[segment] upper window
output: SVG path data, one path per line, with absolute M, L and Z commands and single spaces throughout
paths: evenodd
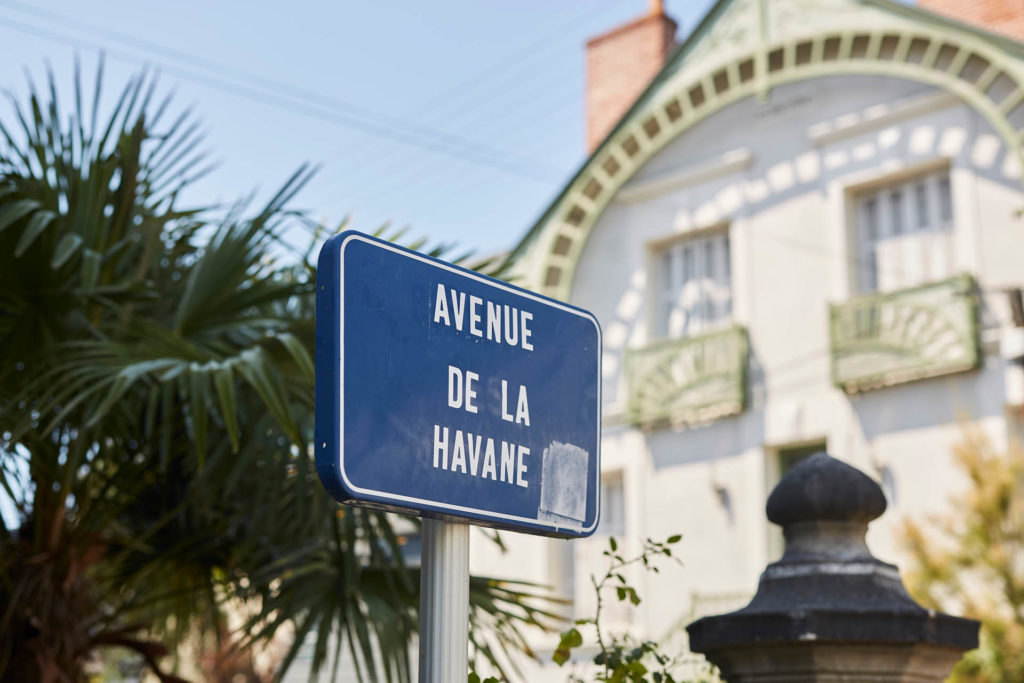
M 857 258 L 857 286 L 861 292 L 886 291 L 905 288 L 951 276 L 953 267 L 952 243 L 953 212 L 949 170 L 943 170 L 917 176 L 859 194 L 855 199 Z
M 672 243 L 660 249 L 656 255 L 658 277 L 654 333 L 660 337 L 680 337 L 699 333 L 727 323 L 731 319 L 732 307 L 729 235 L 725 229 Z

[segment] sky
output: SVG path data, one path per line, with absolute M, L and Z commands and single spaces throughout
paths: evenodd
M 265 198 L 304 162 L 320 168 L 293 204 L 333 230 L 348 216 L 351 227 L 370 232 L 384 225 L 410 228 L 407 234 L 485 254 L 514 246 L 585 159 L 583 124 L 584 47 L 587 39 L 647 12 L 646 0 L 360 0 L 268 2 L 261 0 L 179 0 L 175 3 L 129 0 L 85 2 L 66 0 L 0 0 L 0 86 L 24 102 L 26 72 L 42 83 L 48 61 L 70 103 L 72 66 L 77 55 L 85 74 L 94 74 L 100 51 L 104 53 L 106 93 L 111 96 L 143 66 L 158 73 L 161 87 L 174 92 L 174 103 L 197 113 L 216 168 L 183 198 L 196 204 L 227 203 L 251 194 Z M 666 0 L 666 11 L 678 21 L 682 38 L 711 6 L 711 0 Z M 0 117 L 10 121 L 11 105 L 1 101 Z

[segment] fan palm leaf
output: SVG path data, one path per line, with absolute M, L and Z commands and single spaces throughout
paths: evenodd
M 76 64 L 73 109 L 61 109 L 53 76 L 47 73 L 47 96 L 30 87 L 27 107 L 14 103 L 13 123 L 0 125 L 0 489 L 17 504 L 18 522 L 0 532 L 0 677 L 73 681 L 94 649 L 115 644 L 133 648 L 166 680 L 177 680 L 158 668 L 159 655 L 195 629 L 251 647 L 288 632 L 295 635 L 285 667 L 308 635 L 314 646 L 314 669 L 335 661 L 345 644 L 366 680 L 409 681 L 409 643 L 416 630 L 418 571 L 404 566 L 390 515 L 337 506 L 320 487 L 307 445 L 313 419 L 313 271 L 310 264 L 279 261 L 283 232 L 307 221 L 287 208 L 312 171 L 298 169 L 266 203 L 253 211 L 246 202 L 221 211 L 177 208 L 178 193 L 205 170 L 199 127 L 187 112 L 172 117 L 169 98 L 157 99 L 156 83 L 144 73 L 130 80 L 103 116 L 101 64 L 89 102 Z M 533 587 L 474 580 L 473 622 L 494 632 L 472 636 L 482 655 L 493 659 L 503 647 L 526 648 L 520 628 L 543 625 L 553 617 Z M 225 635 L 229 612 L 246 617 L 233 634 Z

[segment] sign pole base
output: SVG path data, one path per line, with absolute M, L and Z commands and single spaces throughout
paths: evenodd
M 422 522 L 422 531 L 419 660 L 419 683 L 449 683 L 466 681 L 468 675 L 469 525 L 424 518 Z

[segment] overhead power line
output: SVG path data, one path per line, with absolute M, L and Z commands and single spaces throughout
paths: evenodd
M 520 159 L 506 152 L 462 139 L 447 133 L 385 115 L 317 93 L 256 76 L 234 76 L 235 80 L 199 72 L 162 61 L 153 61 L 161 70 L 187 80 L 219 89 L 241 97 L 301 114 L 404 145 L 413 146 L 463 161 L 540 182 L 551 182 L 542 172 L 552 173 L 558 171 L 541 161 Z M 107 54 L 120 61 L 135 63 L 145 60 L 136 55 L 109 49 L 105 46 L 45 27 L 7 17 L 2 26 L 66 44 Z M 199 66 L 209 71 L 222 73 L 232 71 L 219 65 L 152 44 L 142 50 Z M 23 9 L 19 3 L 0 2 L 0 6 L 38 14 L 34 8 Z M 142 44 L 146 42 L 124 36 L 124 43 Z
M 432 174 L 417 185 L 417 189 L 422 192 L 437 187 L 444 187 L 450 195 L 458 195 L 481 186 L 491 180 L 486 174 L 464 175 L 452 184 L 452 180 L 439 174 Z M 366 202 L 385 196 L 396 187 L 414 180 L 424 169 L 412 167 L 403 170 L 400 174 L 384 178 L 381 182 L 373 183 L 368 189 L 362 188 Z M 573 116 L 578 116 L 578 102 L 566 101 L 542 118 L 538 117 L 525 126 L 517 128 L 517 133 L 524 134 L 543 127 L 551 129 L 560 128 L 551 124 L 555 121 L 562 121 L 566 119 L 565 115 L 571 112 Z M 575 166 L 565 168 L 563 178 L 557 181 L 551 192 L 557 190 L 560 183 L 571 173 Z M 482 131 L 491 127 L 485 127 Z M 545 140 L 542 136 L 539 140 Z
M 473 116 L 484 119 L 483 125 L 473 125 L 473 131 L 479 140 L 482 133 L 501 128 L 501 135 L 484 136 L 485 139 L 507 139 L 510 132 L 522 136 L 523 125 L 507 125 L 507 121 L 523 119 L 524 107 L 506 107 L 482 117 L 481 113 L 498 100 L 497 96 L 513 83 L 521 90 L 524 85 L 533 84 L 551 72 L 547 69 L 534 63 L 538 56 L 542 56 L 572 29 L 601 17 L 609 9 L 617 5 L 616 0 L 607 0 L 599 5 L 587 5 L 586 11 L 546 33 L 496 64 L 481 70 L 454 87 L 441 91 L 429 99 L 416 105 L 416 110 L 428 121 L 442 121 L 446 125 L 468 120 Z M 411 166 L 407 163 L 397 163 L 399 153 L 375 154 L 365 162 L 361 159 L 370 151 L 365 146 L 345 149 L 344 154 L 352 161 L 357 178 L 374 180 L 369 197 L 376 198 L 388 190 L 416 181 L 429 164 L 428 160 L 420 160 Z M 430 185 L 446 181 L 446 175 L 430 172 Z M 485 181 L 487 176 L 474 175 L 471 184 L 475 186 Z M 392 169 L 399 165 L 403 175 L 399 178 L 392 175 Z M 331 154 L 325 162 L 340 156 L 340 150 Z M 525 125 L 536 124 L 536 118 Z M 524 98 L 531 103 L 535 98 Z

